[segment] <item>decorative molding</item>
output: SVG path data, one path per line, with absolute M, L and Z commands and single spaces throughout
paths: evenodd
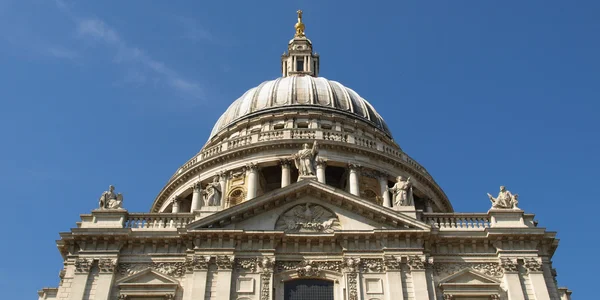
M 210 256 L 195 256 L 191 257 L 187 257 L 184 264 L 187 272 L 192 272 L 195 270 L 207 270 L 211 259 Z
M 297 272 L 298 277 L 319 277 L 323 274 L 320 273 L 325 270 L 340 272 L 342 268 L 342 262 L 336 261 L 320 261 L 305 260 L 301 261 L 276 261 L 276 268 L 279 272 L 293 270 Z
M 409 256 L 408 259 L 407 263 L 411 270 L 424 270 L 426 264 L 421 257 L 417 255 L 412 255 L 414 256 Z
M 352 257 L 347 257 L 343 259 L 342 265 L 345 272 L 356 272 L 359 270 L 360 264 L 360 258 Z
M 91 269 L 93 261 L 93 259 L 83 258 L 77 258 L 74 264 L 76 273 L 89 273 Z
M 235 269 L 238 270 L 243 270 L 248 272 L 255 273 L 257 270 L 257 258 L 235 258 Z
M 518 272 L 518 265 L 515 259 L 513 259 L 504 257 L 500 259 L 500 265 L 505 272 Z
M 117 263 L 117 259 L 107 258 L 102 258 L 98 260 L 98 267 L 100 271 L 100 273 L 113 273 L 116 269 Z
M 402 258 L 391 255 L 385 255 L 384 258 L 383 262 L 385 267 L 385 270 L 392 270 L 397 271 L 401 270 L 402 264 L 401 259 Z
M 219 255 L 217 256 L 216 257 L 216 262 L 218 269 L 229 269 L 229 270 L 233 269 L 234 263 L 235 260 L 233 256 L 223 255 Z
M 274 271 L 275 263 L 275 258 L 273 257 L 263 257 L 262 259 L 258 259 L 257 257 L 257 264 L 260 268 L 260 271 L 263 273 L 271 273 Z
M 530 272 L 541 272 L 542 270 L 542 264 L 540 259 L 536 258 L 525 258 L 524 261 L 524 267 Z
M 384 272 L 384 260 L 380 258 L 364 258 L 366 259 L 361 259 L 360 264 L 360 269 L 362 273 L 380 273 Z

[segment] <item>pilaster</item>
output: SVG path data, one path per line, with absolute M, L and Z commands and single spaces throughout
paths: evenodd
M 518 265 L 516 259 L 512 258 L 501 258 L 501 266 L 504 270 L 504 275 L 503 279 L 505 287 L 506 287 L 508 296 L 508 300 L 524 300 L 525 298 L 523 289 L 520 281 L 519 274 L 519 270 Z
M 117 257 L 110 257 L 108 258 L 100 258 L 98 261 L 99 274 L 95 294 L 95 300 L 110 300 L 111 290 L 115 277 L 115 272 L 117 264 Z
M 384 257 L 384 263 L 386 271 L 386 282 L 387 286 L 386 299 L 389 300 L 404 300 L 403 289 L 404 289 L 402 281 L 401 273 L 401 269 L 402 265 L 400 257 L 395 257 L 391 255 Z
M 524 267 L 527 269 L 529 278 L 535 295 L 536 300 L 550 300 L 550 298 L 547 286 L 545 282 L 541 261 L 539 258 L 524 258 Z
M 71 292 L 68 299 L 79 300 L 83 299 L 88 278 L 93 263 L 93 259 L 87 258 L 77 258 L 74 263 L 75 269 L 73 279 L 71 285 Z
M 232 274 L 234 262 L 234 257 L 227 255 L 218 255 L 216 258 L 216 262 L 218 269 L 218 274 L 219 282 L 217 288 L 217 300 L 230 300 L 231 294 L 231 290 Z
M 186 281 L 186 285 L 184 289 L 183 299 L 187 300 L 204 299 L 205 295 L 208 275 L 208 265 L 210 261 L 210 257 L 200 256 L 194 256 L 186 258 L 186 271 L 188 279 Z
M 414 293 L 415 300 L 430 300 L 429 293 L 426 273 L 425 262 L 421 256 L 415 255 L 413 256 L 409 256 L 407 263 L 410 268 L 413 281 L 413 285 Z

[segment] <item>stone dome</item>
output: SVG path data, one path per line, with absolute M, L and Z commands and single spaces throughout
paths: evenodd
M 315 108 L 326 111 L 330 110 L 363 120 L 371 124 L 391 137 L 390 132 L 382 117 L 378 114 L 370 103 L 352 90 L 335 81 L 327 80 L 326 78 L 303 75 L 292 75 L 287 77 L 266 81 L 244 93 L 241 97 L 234 101 L 216 123 L 211 133 L 209 140 L 225 128 L 239 120 L 259 114 L 283 110 L 297 110 L 303 107 Z

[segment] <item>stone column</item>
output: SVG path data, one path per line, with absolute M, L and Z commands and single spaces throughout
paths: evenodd
M 200 256 L 194 256 L 194 257 L 186 259 L 186 267 L 188 274 L 191 278 L 190 280 L 186 280 L 186 285 L 184 289 L 183 299 L 186 300 L 204 299 L 206 289 L 208 274 L 208 264 L 210 260 L 210 257 Z M 189 272 L 194 272 L 190 275 Z
M 281 173 L 281 188 L 288 186 L 291 182 L 291 171 L 290 167 L 291 163 L 290 160 L 286 159 L 281 159 L 280 162 L 282 175 Z
M 425 208 L 427 213 L 432 213 L 433 211 L 432 204 L 432 200 L 428 198 L 426 199 L 425 200 Z
M 198 210 L 201 208 L 202 202 L 201 196 L 202 194 L 201 184 L 202 183 L 198 182 L 193 185 L 193 193 L 191 207 L 191 211 L 189 212 L 195 212 L 193 211 Z
M 392 207 L 390 196 L 388 189 L 388 178 L 387 174 L 380 174 L 379 179 L 380 186 L 383 199 L 383 201 L 382 205 L 385 207 Z
M 409 257 L 407 262 L 410 268 L 412 276 L 415 300 L 430 300 L 429 293 L 426 272 L 425 266 L 425 262 L 421 256 L 415 255 Z
M 75 269 L 74 275 L 71 286 L 71 291 L 69 299 L 83 299 L 88 278 L 93 263 L 93 259 L 87 258 L 77 258 L 74 265 Z
M 259 292 L 261 300 L 271 300 L 275 299 L 275 295 L 272 294 L 273 288 L 273 278 L 275 257 L 265 257 L 258 260 L 257 264 L 260 268 L 260 287 Z
M 179 213 L 179 209 L 180 201 L 179 196 L 175 196 L 172 201 L 172 213 Z
M 247 189 L 246 200 L 249 200 L 255 198 L 257 193 L 258 187 L 258 168 L 256 164 L 252 163 L 251 163 L 246 166 L 247 185 Z
M 326 181 L 325 171 L 326 167 L 326 160 L 320 158 L 316 160 L 316 174 L 318 182 L 324 183 L 325 185 Z
M 350 186 L 349 192 L 354 195 L 359 196 L 360 196 L 359 185 L 359 172 L 360 166 L 355 164 L 349 164 L 350 171 L 349 178 L 349 188 Z
M 218 282 L 216 296 L 217 294 L 217 300 L 230 300 L 231 295 L 231 290 L 232 272 L 234 261 L 233 256 L 223 255 L 218 255 L 216 259 L 216 263 L 218 268 Z
M 515 259 L 509 258 L 501 258 L 501 266 L 504 270 L 504 276 L 503 280 L 506 287 L 509 300 L 525 300 L 524 295 L 519 276 L 519 270 L 518 265 Z
M 526 258 L 524 261 L 524 267 L 528 270 L 528 274 L 530 281 L 531 285 L 533 289 L 536 300 L 550 300 L 548 288 L 545 282 L 542 265 L 540 259 L 536 258 Z
M 115 272 L 117 264 L 117 258 L 101 258 L 98 262 L 99 273 L 95 294 L 95 299 L 100 300 L 109 300 L 111 293 L 111 288 L 113 284 L 115 276 Z
M 384 261 L 386 273 L 387 283 L 386 281 L 387 286 L 385 290 L 387 295 L 386 300 L 404 300 L 403 290 L 404 288 L 402 283 L 401 274 L 401 268 L 402 266 L 400 257 L 395 257 L 391 255 L 384 257 Z
M 224 172 L 222 172 L 218 174 L 221 191 L 221 198 L 219 199 L 220 203 L 219 203 L 221 207 L 225 207 L 226 193 L 227 193 L 226 189 L 227 181 L 227 174 Z
M 354 258 L 345 258 L 343 261 L 344 268 L 343 269 L 346 281 L 347 298 L 344 299 L 353 300 L 357 300 L 362 299 L 358 273 L 358 259 Z

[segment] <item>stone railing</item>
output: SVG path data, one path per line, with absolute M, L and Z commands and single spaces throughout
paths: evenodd
M 182 228 L 194 221 L 194 215 L 191 213 L 129 213 L 124 225 L 125 228 L 142 229 L 154 229 L 177 228 Z
M 490 220 L 488 214 L 484 213 L 423 213 L 422 218 L 423 222 L 433 227 L 442 230 L 482 230 L 490 227 Z

